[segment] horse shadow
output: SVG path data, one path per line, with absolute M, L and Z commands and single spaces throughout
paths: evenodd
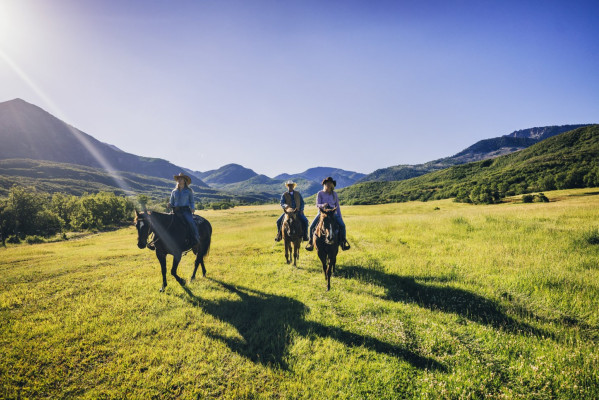
M 362 346 L 370 350 L 405 360 L 416 368 L 423 369 L 446 371 L 446 367 L 435 360 L 418 354 L 408 348 L 385 342 L 369 336 L 357 334 L 340 328 L 325 325 L 304 319 L 309 309 L 301 302 L 292 298 L 270 294 L 248 288 L 235 286 L 215 280 L 209 279 L 235 295 L 237 299 L 206 300 L 197 296 L 187 287 L 183 287 L 191 304 L 200 308 L 205 312 L 235 328 L 240 337 L 229 337 L 213 331 L 208 331 L 207 335 L 224 343 L 234 352 L 256 363 L 288 370 L 289 366 L 286 360 L 295 335 L 310 337 L 331 338 L 349 347 L 357 347 Z
M 345 266 L 336 273 L 340 277 L 373 283 L 386 289 L 384 298 L 396 302 L 411 303 L 430 310 L 452 313 L 470 321 L 490 326 L 496 329 L 521 334 L 532 334 L 539 337 L 552 337 L 551 333 L 517 320 L 506 314 L 499 304 L 484 297 L 460 288 L 427 284 L 429 282 L 445 282 L 450 279 L 431 277 L 405 277 L 386 273 L 378 269 L 366 268 L 362 266 Z

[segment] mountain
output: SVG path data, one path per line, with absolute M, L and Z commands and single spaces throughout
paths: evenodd
M 245 181 L 258 175 L 257 173 L 250 169 L 244 167 L 238 164 L 227 164 L 217 169 L 204 172 L 194 172 L 195 175 L 199 177 L 211 186 L 218 185 L 235 183 Z
M 589 126 L 589 124 L 580 124 L 578 125 L 573 125 L 538 127 L 521 130 L 499 137 L 482 140 L 452 156 L 431 161 L 423 164 L 411 165 L 398 165 L 377 170 L 359 180 L 358 182 L 379 181 L 396 181 L 408 179 L 453 166 L 471 162 L 493 158 L 521 150 L 550 137 L 582 127 Z
M 40 108 L 20 99 L 0 103 L 0 159 L 28 159 L 41 160 L 80 165 L 108 170 L 123 171 L 172 180 L 172 176 L 182 172 L 183 168 L 162 159 L 143 157 L 125 152 L 111 145 L 100 142 L 91 136 L 69 125 Z M 192 176 L 194 183 L 200 187 L 209 187 L 198 176 Z
M 295 174 L 282 174 L 275 177 L 274 179 L 281 180 L 296 179 L 303 179 L 314 182 L 321 186 L 322 180 L 331 175 L 337 182 L 337 188 L 340 188 L 352 185 L 367 175 L 352 171 L 348 171 L 341 169 L 329 167 L 314 167 L 316 168 L 311 168 L 303 172 Z
M 10 188 L 15 184 L 34 187 L 41 192 L 51 193 L 58 192 L 79 195 L 104 191 L 114 192 L 119 195 L 127 194 L 125 190 L 117 184 L 113 176 L 106 171 L 101 169 L 74 164 L 58 163 L 49 161 L 25 159 L 6 159 L 0 161 L 0 197 L 6 196 Z M 173 179 L 161 178 L 127 172 L 120 172 L 120 184 L 138 194 L 146 194 L 155 201 L 165 201 L 174 187 Z M 191 187 L 194 191 L 196 199 L 203 202 L 226 201 L 234 200 L 249 203 L 269 201 L 272 197 L 248 194 L 237 195 L 205 187 L 201 187 L 192 182 Z
M 416 200 L 438 199 L 455 197 L 461 201 L 484 202 L 485 198 L 495 201 L 504 196 L 547 190 L 599 186 L 599 125 L 590 125 L 547 138 L 520 151 L 490 159 L 454 166 L 417 177 L 400 181 L 375 181 L 359 183 L 339 191 L 340 197 L 348 204 L 367 204 Z
M 298 184 L 298 189 L 306 197 L 318 192 L 321 187 L 321 181 L 329 175 L 336 179 L 338 188 L 348 186 L 354 183 L 366 174 L 329 167 L 315 167 L 298 174 L 282 174 L 272 178 L 265 175 L 260 175 L 252 170 L 237 164 L 227 164 L 217 169 L 204 172 L 196 171 L 190 171 L 201 178 L 213 188 L 234 194 L 265 197 L 271 200 L 279 199 L 280 195 L 285 189 L 284 183 L 291 178 Z
M 271 199 L 279 199 L 282 193 L 286 190 L 285 185 L 286 179 L 276 179 L 270 178 L 264 175 L 257 175 L 247 180 L 231 184 L 219 186 L 221 190 L 240 195 L 244 194 L 251 195 L 267 196 Z M 302 194 L 305 197 L 309 196 L 318 192 L 321 188 L 321 184 L 303 178 L 299 178 L 294 180 L 297 184 L 297 188 Z

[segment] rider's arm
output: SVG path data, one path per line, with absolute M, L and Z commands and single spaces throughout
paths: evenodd
M 283 209 L 284 211 L 288 206 L 285 201 L 285 198 L 284 193 L 282 196 L 281 194 L 280 205 Z
M 340 217 L 342 217 L 340 209 L 340 206 L 338 196 L 336 192 L 334 192 L 335 200 L 335 206 L 337 207 L 336 212 L 339 216 Z
M 193 192 L 190 188 L 189 190 L 189 205 L 192 215 L 195 211 L 195 204 L 194 199 Z
M 323 199 L 323 191 L 319 191 L 316 200 L 316 205 L 319 209 L 324 208 L 327 204 Z
M 175 206 L 175 191 L 174 189 L 171 193 L 171 195 L 169 200 L 169 204 L 172 208 L 173 207 Z
M 305 203 L 302 195 L 301 194 L 299 195 L 300 199 L 300 205 L 299 207 L 300 211 L 304 211 Z

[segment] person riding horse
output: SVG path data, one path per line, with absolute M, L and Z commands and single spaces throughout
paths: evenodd
M 304 208 L 305 204 L 302 195 L 294 188 L 298 185 L 290 179 L 284 184 L 289 190 L 281 195 L 280 204 L 284 211 L 288 208 L 296 209 L 300 212 L 298 214 L 302 223 L 303 229 L 303 240 L 308 241 L 308 220 L 304 214 Z M 277 234 L 275 238 L 275 242 L 279 242 L 282 238 L 281 228 L 283 220 L 285 216 L 285 211 L 276 221 L 277 229 Z
M 322 181 L 323 189 L 317 193 L 316 205 L 319 210 L 310 227 L 310 233 L 309 242 L 305 249 L 311 252 L 314 248 L 314 233 L 316 226 L 320 220 L 321 210 L 325 208 L 336 209 L 334 216 L 339 226 L 339 242 L 343 251 L 348 250 L 350 246 L 346 239 L 346 227 L 341 214 L 338 196 L 334 189 L 336 186 L 336 182 L 332 177 L 328 177 Z
M 193 247 L 199 244 L 200 238 L 197 226 L 193 219 L 193 215 L 195 211 L 195 206 L 192 189 L 188 186 L 191 182 L 191 178 L 183 173 L 174 176 L 174 180 L 177 181 L 177 186 L 173 189 L 170 197 L 169 204 L 172 208 L 176 216 L 183 220 L 187 223 L 193 241 L 192 246 Z

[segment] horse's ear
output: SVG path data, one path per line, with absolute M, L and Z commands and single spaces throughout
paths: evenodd
M 135 212 L 138 217 L 140 214 L 136 208 L 135 211 Z

